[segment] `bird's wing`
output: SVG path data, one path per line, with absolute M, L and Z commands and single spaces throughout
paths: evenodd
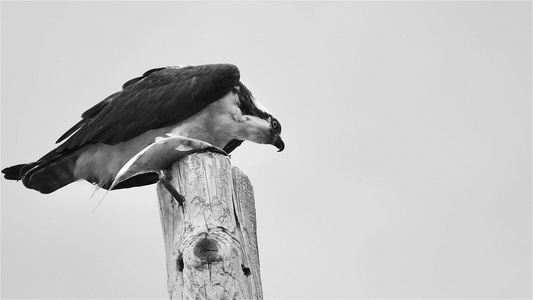
M 60 152 L 81 147 L 88 144 L 103 143 L 113 145 L 133 138 L 147 131 L 175 124 L 186 119 L 199 112 L 208 105 L 221 98 L 239 84 L 240 75 L 237 66 L 226 64 L 216 64 L 178 68 L 172 67 L 153 69 L 147 72 L 142 76 L 131 80 L 125 83 L 122 90 L 108 97 L 82 114 L 82 120 L 75 125 L 59 138 L 58 142 L 65 140 L 56 150 Z

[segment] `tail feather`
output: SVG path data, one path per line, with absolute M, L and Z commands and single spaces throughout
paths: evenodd
M 36 190 L 44 194 L 50 193 L 77 180 L 74 171 L 76 165 L 76 161 L 80 154 L 80 151 L 73 151 L 69 153 L 50 153 L 37 162 L 17 165 L 3 169 L 4 177 L 11 180 L 21 180 L 26 187 Z
M 2 172 L 4 174 L 4 178 L 10 180 L 17 180 L 17 181 L 22 179 L 22 172 L 21 174 L 22 169 L 27 165 L 25 164 L 21 164 L 17 165 L 9 167 L 3 169 Z

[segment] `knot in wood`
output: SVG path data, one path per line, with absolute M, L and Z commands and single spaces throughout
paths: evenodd
M 222 258 L 219 254 L 219 248 L 218 244 L 215 239 L 203 238 L 197 242 L 194 248 L 193 252 L 195 256 L 199 259 L 208 263 L 212 263 L 213 262 L 222 260 Z

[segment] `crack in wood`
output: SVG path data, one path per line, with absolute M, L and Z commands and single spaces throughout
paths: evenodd
M 178 257 L 176 261 L 176 265 L 179 272 L 183 272 L 184 266 L 183 256 L 181 252 L 179 252 Z
M 250 276 L 251 275 L 251 271 L 250 268 L 247 267 L 243 264 L 241 264 L 241 267 L 246 277 Z

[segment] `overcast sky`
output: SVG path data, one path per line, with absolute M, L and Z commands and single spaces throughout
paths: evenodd
M 148 2 L 1 2 L 1 167 L 34 161 L 55 147 L 53 142 L 79 120 L 81 113 L 120 88 L 123 83 L 151 68 L 171 65 L 228 62 L 240 67 L 242 81 L 282 123 L 286 150 L 277 154 L 275 147 L 246 143 L 234 152 L 231 161 L 249 176 L 255 189 L 262 282 L 265 298 L 531 298 L 532 274 L 532 178 L 531 174 L 532 110 L 532 2 L 528 2 Z M 167 298 L 164 246 L 154 185 L 109 193 L 98 209 L 92 213 L 103 192 L 91 197 L 95 187 L 85 182 L 75 183 L 47 196 L 24 188 L 20 182 L 1 180 L 1 280 L 2 298 Z

